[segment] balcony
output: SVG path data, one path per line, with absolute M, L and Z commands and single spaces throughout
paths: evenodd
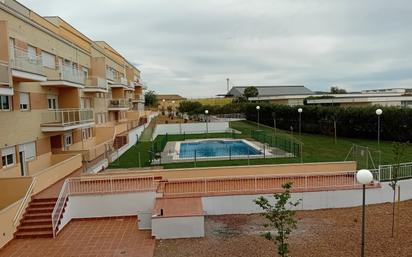
M 56 110 L 50 110 L 46 112 L 42 113 L 42 119 L 41 128 L 42 132 L 61 132 L 84 127 L 89 127 L 95 124 L 94 119 L 94 114 L 92 109 L 60 109 Z
M 62 65 L 62 66 L 56 68 L 56 74 L 47 81 L 41 83 L 42 86 L 71 87 L 80 88 L 84 88 L 85 83 L 86 81 L 85 74 L 83 71 L 68 65 Z
M 132 100 L 133 103 L 143 103 L 145 102 L 145 98 L 143 94 L 139 94 L 141 95 L 135 95 L 135 99 Z
M 110 100 L 108 108 L 109 111 L 126 111 L 130 109 L 131 107 L 131 102 L 127 99 L 113 99 L 111 100 Z
M 86 86 L 83 90 L 84 92 L 101 93 L 107 93 L 108 91 L 108 83 L 106 79 L 98 77 L 91 77 L 87 80 L 86 85 Z
M 46 81 L 47 77 L 44 74 L 42 63 L 41 56 L 30 54 L 26 51 L 20 49 L 14 48 L 14 52 L 10 60 L 10 65 L 12 76 L 18 80 L 28 82 L 37 82 Z
M 12 85 L 10 85 L 9 67 L 7 62 L 0 61 L 0 86 L 8 86 L 12 87 Z
M 112 88 L 122 88 L 126 90 L 130 90 L 129 84 L 127 79 L 122 77 L 120 78 L 116 78 L 112 81 L 110 81 L 108 82 L 112 85 L 109 86 Z

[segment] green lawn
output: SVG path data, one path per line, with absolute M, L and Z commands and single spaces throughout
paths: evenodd
M 303 143 L 303 162 L 343 161 L 348 154 L 353 144 L 369 147 L 371 153 L 369 158 L 366 158 L 366 149 L 355 151 L 355 154 L 349 154 L 348 160 L 354 160 L 358 161 L 358 168 L 373 168 L 371 158 L 375 163 L 376 167 L 379 162 L 378 145 L 376 140 L 371 140 L 347 138 L 338 138 L 336 145 L 332 137 L 311 134 L 291 135 L 290 133 L 277 129 L 275 134 L 280 137 L 289 139 Z M 247 165 L 292 163 L 301 162 L 301 157 L 289 158 L 265 159 L 243 160 L 206 161 L 179 163 L 162 164 L 165 169 L 178 168 L 205 167 Z M 251 130 L 258 130 L 257 124 L 249 121 L 239 121 L 231 123 L 230 127 L 243 133 L 241 134 L 226 133 L 210 134 L 167 135 L 167 141 L 180 141 L 186 139 L 212 138 L 229 138 L 233 137 L 240 138 L 250 138 Z M 109 166 L 112 168 L 122 168 L 139 167 L 138 156 L 140 151 L 141 166 L 150 166 L 149 160 L 150 156 L 149 153 L 151 146 L 151 142 L 140 142 L 138 145 L 131 148 L 116 161 Z M 392 142 L 385 141 L 381 141 L 380 145 L 381 153 L 381 164 L 389 164 L 393 162 Z M 274 135 L 275 131 L 273 128 L 261 125 L 258 129 L 269 135 Z M 406 162 L 412 160 L 412 146 L 409 146 L 406 153 L 406 157 L 401 162 Z M 159 136 L 155 141 L 159 141 L 166 136 Z

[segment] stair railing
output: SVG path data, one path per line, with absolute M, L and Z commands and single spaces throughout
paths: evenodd
M 18 226 L 24 211 L 29 203 L 31 199 L 32 193 L 37 182 L 37 178 L 35 177 L 34 177 L 22 201 L 21 202 L 19 207 L 14 218 L 13 219 L 13 223 L 14 227 L 16 227 Z
M 62 215 L 64 210 L 64 206 L 66 203 L 68 196 L 69 198 L 70 190 L 68 180 L 66 179 L 63 185 L 55 205 L 53 211 L 51 215 L 52 223 L 53 237 L 56 237 L 59 221 Z

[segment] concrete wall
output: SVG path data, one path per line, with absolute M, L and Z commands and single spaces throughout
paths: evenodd
M 136 215 L 140 212 L 151 212 L 154 206 L 155 192 L 137 192 L 133 193 L 100 194 L 90 195 L 86 195 L 70 196 L 58 230 L 60 230 L 74 218 L 87 218 L 104 217 L 123 216 Z
M 205 133 L 207 129 L 206 128 L 206 123 L 184 123 L 182 124 L 160 124 L 156 125 L 153 135 L 153 138 L 156 138 L 157 135 L 163 135 L 167 133 L 170 134 L 184 134 L 182 133 L 190 134 Z M 229 128 L 229 122 L 208 122 L 208 131 L 211 133 L 216 133 L 227 132 Z
M 25 195 L 28 188 L 29 188 L 33 178 L 31 177 L 19 177 L 17 178 L 1 178 L 0 181 L 0 187 L 1 191 L 0 196 L 0 210 L 23 198 Z
M 157 239 L 166 239 L 183 238 L 204 237 L 204 216 L 194 216 L 190 217 L 172 217 L 156 218 L 152 218 L 152 235 Z
M 292 193 L 292 200 L 302 199 L 301 203 L 294 209 L 299 210 L 309 210 L 329 208 L 342 208 L 360 206 L 362 203 L 362 189 L 357 189 L 353 190 L 345 190 L 323 191 L 314 192 Z M 202 203 L 206 215 L 240 214 L 248 214 L 261 212 L 261 210 L 253 201 L 262 195 L 234 195 L 230 196 L 202 197 Z M 375 204 L 391 202 L 393 191 L 387 182 L 381 184 L 381 188 L 377 188 L 367 189 L 366 196 L 366 204 Z M 400 181 L 401 191 L 401 201 L 412 199 L 412 180 Z M 274 204 L 274 199 L 272 195 L 263 195 L 273 202 Z
M 16 231 L 16 228 L 13 223 L 13 220 L 21 203 L 21 199 L 13 204 L 8 206 L 7 208 L 0 210 L 0 249 L 7 243 L 11 240 L 13 239 L 14 232 Z

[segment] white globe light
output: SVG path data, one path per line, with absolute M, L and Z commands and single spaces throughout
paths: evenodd
M 210 112 L 207 110 L 205 110 L 205 114 L 208 114 Z
M 163 99 L 162 102 L 165 102 L 165 99 Z
M 299 113 L 302 113 L 303 111 L 302 107 L 301 109 L 300 107 L 298 110 Z
M 372 173 L 369 170 L 365 169 L 361 169 L 363 170 L 359 170 L 356 175 L 357 180 L 359 183 L 364 185 L 369 184 L 372 182 L 373 182 L 373 177 Z
M 256 106 L 256 109 L 259 110 L 260 110 L 260 106 Z
M 376 112 L 377 115 L 381 115 L 383 113 L 382 109 L 377 109 Z

